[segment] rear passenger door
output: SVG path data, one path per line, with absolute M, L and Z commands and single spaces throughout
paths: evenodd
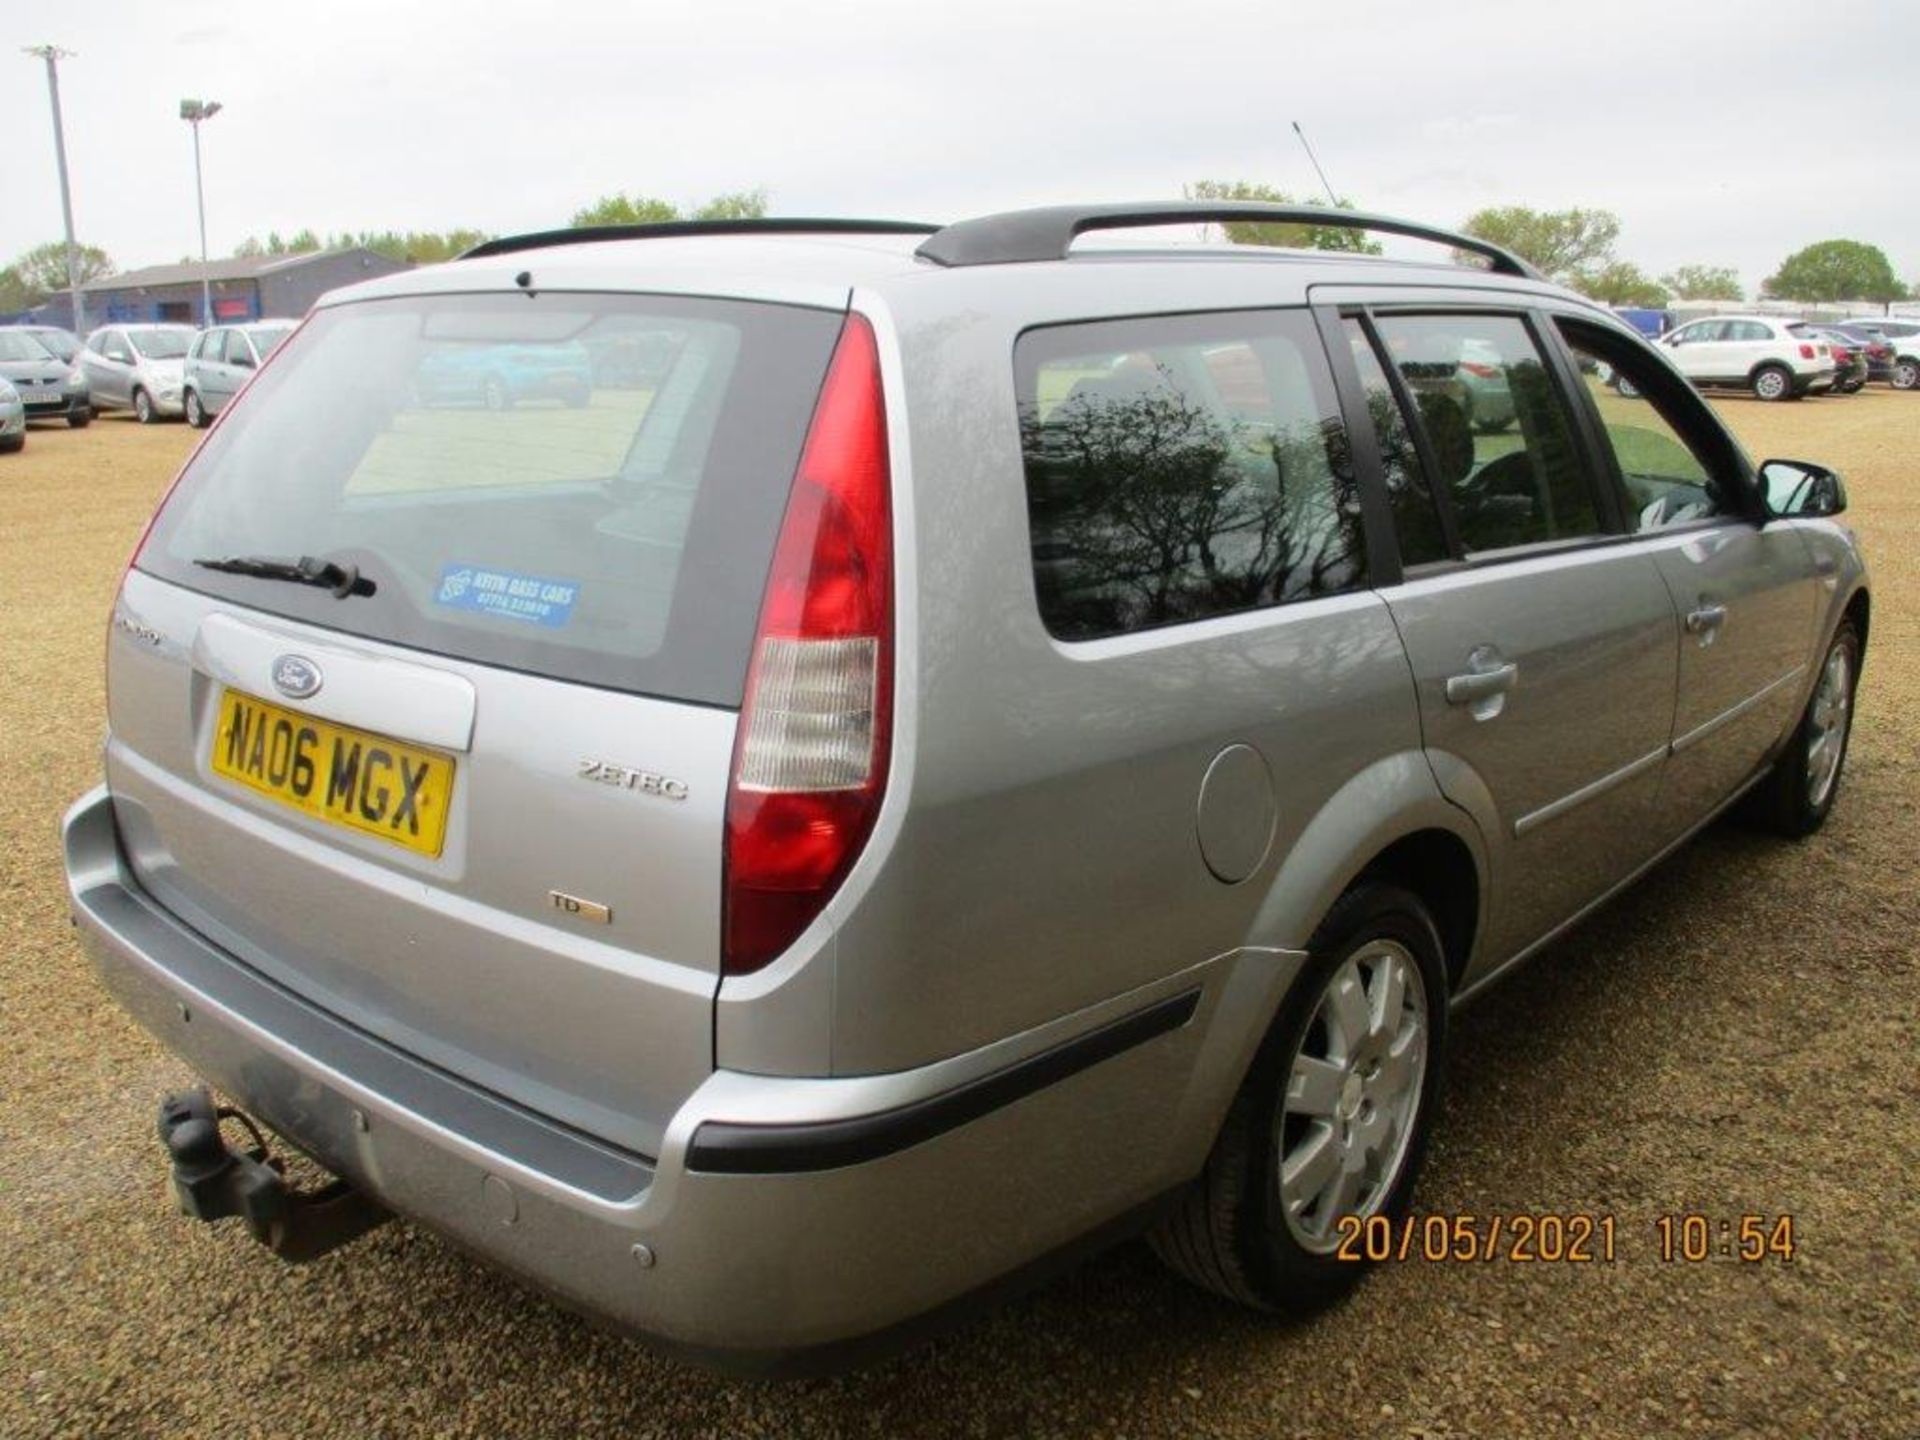
M 1758 503 L 1749 463 L 1703 401 L 1669 375 L 1635 342 L 1602 325 L 1566 317 L 1554 322 L 1587 380 L 1585 404 L 1629 525 L 1658 566 L 1681 620 L 1671 759 L 1655 825 L 1667 840 L 1696 824 L 1756 773 L 1797 714 L 1811 655 L 1820 589 L 1812 552 L 1791 523 L 1768 519 Z M 1591 378 L 1596 365 L 1610 366 L 1638 392 L 1631 399 Z
M 1482 821 L 1494 874 L 1477 974 L 1528 947 L 1627 876 L 1654 851 L 1647 825 L 1660 783 L 1675 695 L 1676 619 L 1656 563 L 1644 547 L 1622 542 L 1620 515 L 1589 464 L 1559 358 L 1537 315 L 1483 308 L 1411 309 L 1379 307 L 1347 311 L 1341 320 L 1354 373 L 1380 442 L 1406 576 L 1383 592 L 1399 629 L 1415 678 L 1425 747 L 1443 790 Z M 1514 419 L 1505 430 L 1469 423 L 1461 360 L 1498 375 L 1475 374 L 1473 385 L 1505 389 Z

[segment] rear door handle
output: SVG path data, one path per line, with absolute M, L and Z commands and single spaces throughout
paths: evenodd
M 1517 680 L 1519 666 L 1511 661 L 1464 674 L 1454 675 L 1446 680 L 1445 691 L 1448 702 L 1457 705 L 1474 705 L 1511 691 Z
M 1727 608 L 1724 604 L 1701 605 L 1688 614 L 1685 621 L 1687 630 L 1694 635 L 1704 636 L 1718 630 L 1727 618 Z

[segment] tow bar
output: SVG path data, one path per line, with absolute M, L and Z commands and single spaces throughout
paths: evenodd
M 243 1113 L 229 1107 L 216 1107 L 207 1089 L 198 1087 L 165 1096 L 160 1106 L 157 1131 L 171 1158 L 173 1185 L 181 1212 L 207 1223 L 230 1217 L 243 1218 L 254 1238 L 289 1263 L 304 1263 L 347 1243 L 391 1218 L 391 1214 L 341 1179 L 304 1193 L 291 1187 L 284 1176 L 284 1161 L 270 1155 L 261 1129 Z M 224 1119 L 235 1119 L 248 1130 L 255 1144 L 247 1150 L 229 1147 L 219 1128 Z

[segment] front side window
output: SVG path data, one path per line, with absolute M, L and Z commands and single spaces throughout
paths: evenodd
M 1462 548 L 1469 554 L 1596 535 L 1603 529 L 1562 395 L 1527 325 L 1517 316 L 1482 314 L 1378 315 L 1375 322 L 1390 359 L 1413 396 L 1437 471 L 1436 480 L 1453 514 Z
M 1622 505 L 1629 526 L 1643 533 L 1742 513 L 1737 460 L 1724 438 L 1705 423 L 1696 400 L 1628 340 L 1595 327 L 1564 320 L 1556 323 L 1572 352 L 1616 462 L 1624 491 Z
M 1046 328 L 1023 335 L 1015 351 L 1034 572 L 1040 613 L 1050 632 L 1065 640 L 1086 640 L 1335 593 L 1363 584 L 1364 554 L 1360 508 L 1346 436 L 1314 323 L 1298 310 L 1126 320 Z

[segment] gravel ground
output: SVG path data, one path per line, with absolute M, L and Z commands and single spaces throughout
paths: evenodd
M 34 430 L 26 455 L 0 459 L 0 915 L 5 1104 L 0 1106 L 0 1435 L 1100 1435 L 1371 1436 L 1920 1435 L 1920 1137 L 1916 861 L 1920 398 L 1881 391 L 1779 407 L 1732 399 L 1722 407 L 1755 453 L 1815 456 L 1844 469 L 1877 575 L 1875 626 L 1846 785 L 1830 826 L 1798 846 L 1719 826 L 1460 1019 L 1446 1107 L 1418 1201 L 1423 1212 L 1599 1211 L 1619 1217 L 1616 1265 L 1387 1265 L 1339 1311 L 1303 1328 L 1248 1317 L 1183 1286 L 1130 1245 L 970 1327 L 885 1366 L 835 1380 L 774 1387 L 712 1379 L 600 1334 L 418 1230 L 398 1224 L 303 1270 L 282 1266 L 231 1229 L 196 1227 L 172 1215 L 151 1128 L 154 1098 L 189 1075 L 103 998 L 67 927 L 54 828 L 64 805 L 96 778 L 101 636 L 118 569 L 191 434 L 110 419 L 85 432 Z M 1662 1265 L 1652 1220 L 1681 1210 L 1794 1216 L 1800 1248 L 1791 1263 Z

